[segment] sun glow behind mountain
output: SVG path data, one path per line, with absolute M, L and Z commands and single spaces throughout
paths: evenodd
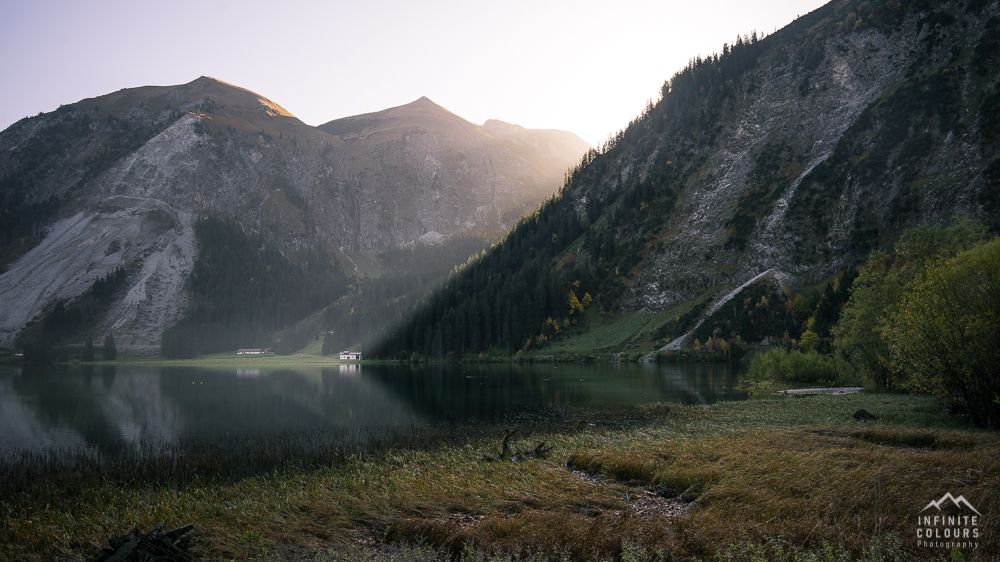
M 821 5 L 820 0 L 753 3 L 719 0 L 698 4 L 647 0 L 616 2 L 515 2 L 491 5 L 450 0 L 418 4 L 386 0 L 365 3 L 289 2 L 276 11 L 270 2 L 181 1 L 168 6 L 116 1 L 95 5 L 66 2 L 4 3 L 0 10 L 0 71 L 7 86 L 0 94 L 0 129 L 25 116 L 55 109 L 59 104 L 128 87 L 185 83 L 200 75 L 215 76 L 283 102 L 290 112 L 313 126 L 336 118 L 394 107 L 425 95 L 478 124 L 493 117 L 531 128 L 556 128 L 575 132 L 596 145 L 640 113 L 647 99 L 656 98 L 660 85 L 692 57 L 718 51 L 739 34 L 770 31 Z

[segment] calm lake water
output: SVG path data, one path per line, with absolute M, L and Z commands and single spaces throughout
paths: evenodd
M 0 370 L 0 451 L 8 453 L 26 449 L 84 447 L 128 443 L 156 444 L 210 440 L 224 436 L 261 435 L 340 428 L 360 429 L 438 421 L 497 420 L 510 413 L 554 405 L 636 404 L 659 402 L 694 404 L 746 398 L 746 393 L 736 389 L 739 366 L 727 364 L 699 364 L 675 365 L 599 363 L 595 364 L 471 365 L 341 365 L 301 369 L 208 369 L 173 367 L 55 367 L 46 371 Z

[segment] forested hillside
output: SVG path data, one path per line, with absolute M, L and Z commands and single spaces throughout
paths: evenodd
M 1000 19 L 997 2 L 976 0 L 969 2 L 833 2 L 769 36 L 745 35 L 708 58 L 696 58 L 664 84 L 659 100 L 572 170 L 559 193 L 526 218 L 491 252 L 452 276 L 444 291 L 425 302 L 406 324 L 373 346 L 381 357 L 402 357 L 415 353 L 436 357 L 499 348 L 509 353 L 542 347 L 567 330 L 583 330 L 580 318 L 588 307 L 599 307 L 607 317 L 644 309 L 653 313 L 678 308 L 708 291 L 720 296 L 767 270 L 778 271 L 814 294 L 797 314 L 795 288 L 757 285 L 729 305 L 732 311 L 770 301 L 786 318 L 763 327 L 757 323 L 703 324 L 698 335 L 748 339 L 799 337 L 822 301 L 844 303 L 849 282 L 838 288 L 842 272 L 864 262 L 872 249 L 889 247 L 904 229 L 960 215 L 997 227 L 997 144 Z M 819 312 L 817 329 L 828 329 L 830 312 Z M 679 324 L 661 330 L 661 336 L 678 337 Z M 684 329 L 709 310 L 704 302 Z
M 244 347 L 269 347 L 275 344 L 273 335 L 341 296 L 346 291 L 347 279 L 327 254 L 318 250 L 306 251 L 290 260 L 272 243 L 259 234 L 247 233 L 238 223 L 208 215 L 194 224 L 200 252 L 188 285 L 195 299 L 192 308 L 182 320 L 164 332 L 161 352 L 167 358 L 181 358 Z
M 439 289 L 457 267 L 478 256 L 491 246 L 489 241 L 480 236 L 465 235 L 453 237 L 441 244 L 432 246 L 417 244 L 412 247 L 388 249 L 378 254 L 378 260 L 384 271 L 379 277 L 369 276 L 354 280 L 347 295 L 328 306 L 323 312 L 320 323 L 324 336 L 322 350 L 324 354 L 334 354 L 363 342 L 380 339 L 404 322 L 421 300 Z
M 208 216 L 235 222 L 303 268 L 308 254 L 322 255 L 356 277 L 384 251 L 424 244 L 435 245 L 453 236 L 497 240 L 517 219 L 559 188 L 565 170 L 590 146 L 566 131 L 531 130 L 498 121 L 479 127 L 425 98 L 377 113 L 339 119 L 321 127 L 308 126 L 267 97 L 207 76 L 182 85 L 127 88 L 22 119 L 0 133 L 0 348 L 9 349 L 30 343 L 55 344 L 49 333 L 34 326 L 62 305 L 64 310 L 88 309 L 85 320 L 66 332 L 80 338 L 114 332 L 125 354 L 157 355 L 164 331 L 180 322 L 166 338 L 175 345 L 178 333 L 204 333 L 200 347 L 215 349 L 214 336 L 230 341 L 209 326 L 236 324 L 246 338 L 316 313 L 332 302 L 313 295 L 255 296 L 268 309 L 243 320 L 226 299 L 251 288 L 222 283 L 226 290 L 208 290 L 194 276 L 195 264 L 217 263 L 221 256 L 199 256 L 199 248 L 212 250 L 214 242 L 195 232 L 195 220 Z M 124 287 L 99 309 L 84 304 L 89 286 L 119 269 L 126 271 Z M 274 336 L 282 346 L 301 340 L 302 332 L 296 334 Z M 450 256 L 444 274 L 467 257 Z M 360 295 L 365 311 L 382 306 Z M 301 300 L 313 308 L 303 312 Z

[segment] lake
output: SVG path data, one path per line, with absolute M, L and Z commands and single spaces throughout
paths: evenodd
M 738 389 L 739 365 L 711 363 L 673 364 L 559 364 L 393 365 L 336 364 L 326 367 L 285 369 L 243 367 L 226 369 L 171 367 L 58 366 L 42 371 L 0 370 L 0 451 L 8 453 L 31 449 L 89 448 L 106 445 L 191 443 L 244 435 L 256 436 L 344 428 L 352 430 L 445 421 L 494 421 L 510 414 L 547 406 L 618 405 L 662 402 L 691 404 L 746 399 L 747 393 Z

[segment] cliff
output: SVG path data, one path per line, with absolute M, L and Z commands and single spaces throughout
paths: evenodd
M 259 94 L 205 76 L 183 86 L 133 88 L 63 106 L 56 111 L 22 120 L 0 133 L 0 266 L 0 347 L 12 347 L 19 332 L 58 302 L 79 299 L 96 281 L 123 267 L 128 272 L 128 286 L 95 324 L 97 333 L 112 331 L 124 345 L 156 346 L 161 332 L 181 318 L 190 302 L 185 286 L 199 252 L 192 226 L 197 216 L 214 215 L 233 219 L 248 232 L 260 233 L 294 260 L 296 254 L 319 249 L 334 258 L 342 251 L 376 250 L 410 245 L 430 231 L 443 238 L 460 231 L 475 230 L 497 237 L 521 215 L 557 189 L 565 172 L 588 147 L 573 135 L 556 140 L 546 153 L 496 136 L 425 99 L 370 116 L 342 119 L 317 128 L 304 124 L 279 105 Z M 352 132 L 342 125 L 377 122 Z
M 851 265 L 862 263 L 872 249 L 889 247 L 904 229 L 961 215 L 997 228 L 1000 164 L 997 128 L 1000 123 L 1000 7 L 994 2 L 851 2 L 835 0 L 767 37 L 745 36 L 708 58 L 696 58 L 664 84 L 660 99 L 576 167 L 558 197 L 513 231 L 503 244 L 451 282 L 451 286 L 378 347 L 387 355 L 414 349 L 431 354 L 501 345 L 512 353 L 559 334 L 550 321 L 576 320 L 573 301 L 587 293 L 605 313 L 663 312 L 713 293 L 719 305 L 732 296 L 732 290 L 761 275 L 787 283 L 816 283 Z M 490 322 L 490 337 L 469 341 L 451 336 L 461 324 Z M 477 312 L 457 303 L 456 294 L 483 304 Z M 432 333 L 421 346 L 405 334 Z M 477 280 L 503 279 L 504 283 L 484 285 Z

